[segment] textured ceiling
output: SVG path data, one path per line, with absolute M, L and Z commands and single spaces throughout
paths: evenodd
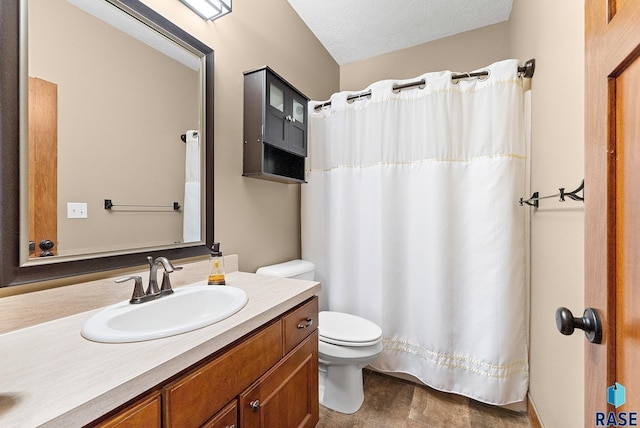
M 372 57 L 474 29 L 508 20 L 513 0 L 287 0 L 336 61 L 340 65 Z

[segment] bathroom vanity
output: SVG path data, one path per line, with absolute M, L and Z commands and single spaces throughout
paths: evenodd
M 315 426 L 318 420 L 318 358 L 317 354 L 318 338 L 313 321 L 317 319 L 317 297 L 314 297 L 230 346 L 188 369 L 174 380 L 158 387 L 139 398 L 131 405 L 111 413 L 97 426 L 106 427 L 117 426 L 125 422 L 128 426 L 153 427 L 228 427 L 235 426 L 250 427 Z M 293 397 L 296 405 L 291 406 Z
M 83 426 L 250 427 L 315 426 L 318 419 L 318 377 L 317 296 L 320 286 L 317 282 L 270 277 L 233 271 L 227 275 L 228 284 L 242 289 L 250 296 L 247 305 L 231 317 L 204 328 L 166 338 L 134 343 L 110 344 L 88 341 L 80 335 L 81 325 L 97 311 L 87 311 L 0 335 L 3 365 L 0 369 L 0 426 Z M 185 265 L 186 274 L 174 281 L 176 288 L 201 270 L 206 273 L 206 261 Z

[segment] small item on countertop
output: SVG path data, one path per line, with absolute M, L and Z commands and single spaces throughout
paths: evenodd
M 210 269 L 208 277 L 208 285 L 225 285 L 225 274 L 224 259 L 220 250 L 220 243 L 213 243 L 210 259 Z

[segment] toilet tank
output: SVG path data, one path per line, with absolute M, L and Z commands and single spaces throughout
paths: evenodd
M 309 261 L 297 259 L 282 263 L 262 267 L 257 270 L 256 274 L 279 277 L 284 277 L 307 280 L 314 280 L 315 268 L 314 264 Z

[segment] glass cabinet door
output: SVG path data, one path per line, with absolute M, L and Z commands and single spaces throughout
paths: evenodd
M 269 102 L 271 106 L 284 113 L 284 93 L 282 89 L 270 82 L 269 97 Z
M 290 125 L 288 131 L 288 136 L 289 150 L 292 152 L 302 156 L 306 156 L 306 113 L 307 103 L 306 99 L 302 97 L 295 91 L 291 90 L 290 95 L 291 93 L 291 114 Z
M 266 81 L 266 100 L 267 104 L 265 114 L 265 125 L 264 134 L 265 142 L 281 148 L 286 149 L 286 128 L 288 124 L 286 117 L 290 114 L 285 111 L 288 107 L 287 100 L 287 86 L 275 76 L 267 72 Z
M 292 116 L 295 122 L 296 121 L 304 123 L 305 121 L 305 106 L 298 101 L 300 100 L 294 99 L 292 101 L 292 111 L 293 109 Z

